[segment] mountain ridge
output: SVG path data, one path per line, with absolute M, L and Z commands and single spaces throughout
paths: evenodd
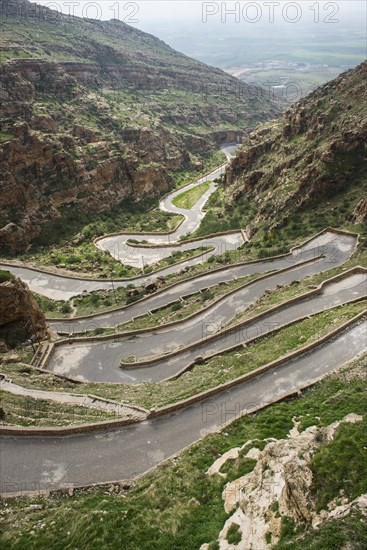
M 63 217 L 69 208 L 95 213 L 106 211 L 123 200 L 158 196 L 174 186 L 174 171 L 201 169 L 204 159 L 211 155 L 221 143 L 239 140 L 259 122 L 278 115 L 282 106 L 260 89 L 250 87 L 219 70 L 210 67 L 176 52 L 160 40 L 120 22 L 93 21 L 57 15 L 57 22 L 52 22 L 53 12 L 46 7 L 37 13 L 37 5 L 25 2 L 2 0 L 3 19 L 1 24 L 0 49 L 3 61 L 0 65 L 0 85 L 1 121 L 0 160 L 4 169 L 0 186 L 5 200 L 0 210 L 0 246 L 6 251 L 16 253 L 26 250 L 50 221 Z
M 288 109 L 278 121 L 261 126 L 248 135 L 226 172 L 226 207 L 229 212 L 238 204 L 250 204 L 251 212 L 247 211 L 244 220 L 255 230 L 263 229 L 271 232 L 288 228 L 290 223 L 303 227 L 307 234 L 331 224 L 339 225 L 356 222 L 363 223 L 367 217 L 366 201 L 367 197 L 366 145 L 367 127 L 367 115 L 366 102 L 367 60 L 354 69 L 348 71 L 324 85 Z M 329 213 L 321 216 L 320 208 L 331 206 Z

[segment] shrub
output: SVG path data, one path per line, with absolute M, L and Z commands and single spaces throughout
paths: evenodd
M 295 523 L 293 519 L 286 516 L 282 516 L 281 531 L 280 536 L 280 540 L 290 538 L 294 535 Z
M 8 271 L 4 270 L 0 270 L 0 283 L 11 280 L 12 280 L 16 277 L 13 274 Z
M 71 255 L 66 257 L 65 259 L 65 263 L 67 264 L 71 264 L 80 263 L 82 260 L 81 256 L 78 256 L 73 254 Z
M 211 291 L 207 290 L 202 293 L 202 301 L 206 301 L 211 299 L 215 296 L 214 295 Z
M 100 300 L 100 296 L 96 293 L 94 293 L 91 295 L 90 302 L 93 304 L 91 305 L 95 305 L 99 304 Z
M 139 299 L 139 296 L 138 295 L 135 295 L 127 297 L 126 302 L 127 305 L 134 302 Z
M 61 308 L 61 312 L 64 314 L 66 314 L 71 313 L 72 309 L 69 303 L 67 302 L 66 302 L 62 304 Z
M 232 523 L 229 528 L 227 532 L 226 538 L 229 544 L 233 544 L 236 545 L 240 543 L 242 539 L 242 535 L 239 527 L 236 523 Z
M 45 303 L 45 310 L 48 311 L 54 311 L 56 308 L 56 303 L 50 300 Z

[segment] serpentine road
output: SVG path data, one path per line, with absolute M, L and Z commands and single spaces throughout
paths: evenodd
M 173 413 L 122 428 L 106 430 L 102 432 L 67 436 L 4 436 L 0 437 L 1 493 L 21 493 L 134 478 L 209 433 L 217 430 L 226 422 L 234 419 L 244 412 L 291 392 L 314 379 L 318 379 L 349 361 L 365 350 L 367 322 L 363 321 L 354 325 L 342 334 L 318 346 L 309 352 L 253 379 Z
M 262 261 L 225 267 L 173 285 L 125 308 L 83 319 L 52 321 L 52 328 L 66 334 L 91 330 L 98 327 L 112 327 L 210 286 L 254 274 L 263 276 L 237 289 L 201 311 L 197 315 L 170 326 L 132 333 L 95 341 L 80 339 L 56 346 L 48 364 L 52 371 L 84 380 L 136 383 L 148 380 L 159 381 L 178 374 L 199 358 L 206 358 L 299 319 L 366 296 L 367 274 L 361 270 L 349 271 L 344 278 L 329 281 L 317 292 L 311 292 L 295 302 L 264 312 L 261 317 L 218 334 L 224 325 L 270 289 L 328 270 L 345 262 L 355 250 L 356 236 L 327 230 L 283 256 Z M 35 491 L 69 485 L 77 486 L 136 477 L 243 412 L 275 399 L 327 374 L 366 350 L 367 321 L 362 320 L 296 358 L 286 360 L 275 368 L 252 379 L 172 413 L 121 428 L 111 428 L 95 433 L 86 433 L 67 436 L 6 435 L 0 436 L 1 493 Z M 179 238 L 197 227 L 203 216 L 203 206 L 214 189 L 218 170 L 204 179 L 214 182 L 190 212 L 172 206 L 172 200 L 181 190 L 172 194 L 161 203 L 161 208 L 185 214 L 185 220 L 167 242 L 167 236 L 157 235 L 144 236 L 152 247 L 146 248 L 135 247 L 133 257 L 127 238 L 142 238 L 142 235 L 117 235 L 100 239 L 97 244 L 122 261 L 138 267 L 142 251 L 145 263 L 151 263 L 172 253 Z M 72 278 L 5 263 L 0 266 L 10 270 L 28 283 L 32 290 L 56 299 L 67 299 L 86 290 L 111 289 L 111 281 Z M 216 247 L 216 253 L 237 248 L 244 243 L 241 231 L 231 234 L 179 245 L 180 250 L 211 244 Z M 128 355 L 147 362 L 145 366 L 131 365 L 121 368 L 120 361 Z M 153 276 L 142 276 L 134 281 L 145 285 Z M 203 261 L 201 256 L 187 261 L 182 265 L 192 265 Z M 167 274 L 177 271 L 177 266 L 170 266 L 160 273 Z M 128 285 L 130 280 L 115 281 L 115 287 Z
M 47 368 L 58 374 L 66 375 L 84 381 L 121 383 L 138 383 L 146 381 L 157 382 L 176 375 L 194 363 L 196 357 L 207 358 L 240 344 L 244 344 L 252 339 L 293 322 L 299 319 L 366 296 L 367 284 L 367 273 L 353 274 L 344 280 L 326 285 L 320 294 L 308 296 L 301 300 L 286 306 L 278 308 L 256 320 L 248 322 L 244 327 L 234 328 L 229 333 L 214 335 L 205 331 L 213 327 L 213 332 L 222 325 L 217 320 L 223 318 L 218 306 L 218 318 L 208 311 L 206 321 L 200 315 L 192 320 L 184 321 L 177 326 L 158 329 L 147 333 L 128 335 L 108 341 L 104 340 L 95 342 L 77 342 L 57 347 Z M 132 364 L 124 369 L 120 368 L 120 362 L 123 354 L 144 359 L 153 355 L 160 355 L 166 352 L 176 352 L 161 359 L 152 360 L 147 366 L 136 367 Z M 247 300 L 256 294 L 258 285 L 254 283 L 238 293 L 240 297 L 235 301 L 234 297 L 228 302 L 223 301 L 224 310 L 231 313 L 231 303 L 238 306 L 245 305 Z M 273 288 L 278 279 L 275 274 L 267 288 Z M 289 277 L 294 275 L 292 271 L 285 274 Z M 264 289 L 265 281 L 261 281 L 261 285 Z M 198 342 L 192 349 L 192 342 Z M 187 348 L 180 349 L 181 346 L 191 346 Z M 213 315 L 213 322 L 209 315 Z
M 225 165 L 222 166 L 192 184 L 173 192 L 159 203 L 162 209 L 184 216 L 184 220 L 178 228 L 171 234 L 148 233 L 128 234 L 123 234 L 108 236 L 98 240 L 95 244 L 100 248 L 106 250 L 123 263 L 138 267 L 150 264 L 171 255 L 176 249 L 181 251 L 203 247 L 212 247 L 211 251 L 185 261 L 181 263 L 180 268 L 200 264 L 207 255 L 221 254 L 228 250 L 235 250 L 244 244 L 244 239 L 241 231 L 235 231 L 227 235 L 212 236 L 185 243 L 179 243 L 179 238 L 196 229 L 204 216 L 203 207 L 217 186 L 214 180 L 224 172 Z M 108 280 L 58 275 L 50 271 L 10 263 L 2 262 L 0 268 L 7 269 L 28 284 L 31 290 L 55 300 L 68 300 L 80 294 L 84 291 L 107 290 L 126 286 L 132 283 L 139 285 L 147 284 L 155 278 L 154 274 L 125 279 Z M 172 200 L 184 191 L 197 186 L 206 181 L 212 182 L 211 186 L 190 210 L 178 208 L 172 204 Z M 172 265 L 158 271 L 159 275 L 163 276 L 177 272 L 178 266 Z M 151 247 L 141 247 L 137 244 L 132 245 L 127 242 L 129 239 L 146 240 Z M 236 149 L 237 145 L 229 144 L 221 148 L 229 160 L 232 151 Z
M 326 231 L 304 245 L 295 249 L 289 254 L 281 257 L 249 263 L 245 263 L 212 270 L 208 273 L 174 284 L 143 299 L 126 307 L 121 308 L 111 312 L 93 315 L 86 318 L 61 319 L 49 322 L 51 327 L 57 333 L 71 335 L 75 333 L 92 331 L 97 328 L 108 328 L 117 326 L 139 316 L 179 300 L 183 297 L 206 289 L 210 286 L 228 282 L 251 275 L 283 270 L 295 266 L 291 280 L 330 269 L 346 261 L 353 251 L 356 243 L 356 238 L 351 235 L 342 235 L 336 234 L 331 231 Z M 284 284 L 290 278 L 283 274 L 278 273 L 276 284 Z M 315 265 L 302 269 L 302 263 L 315 259 Z M 239 308 L 243 309 L 245 304 L 241 303 Z M 325 254 L 321 262 L 317 261 Z M 266 283 L 270 284 L 271 278 Z

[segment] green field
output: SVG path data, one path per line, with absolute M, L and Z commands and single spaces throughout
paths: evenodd
M 172 200 L 172 204 L 177 207 L 187 209 L 191 209 L 197 202 L 205 192 L 210 188 L 211 182 L 205 182 L 193 188 L 183 192 Z

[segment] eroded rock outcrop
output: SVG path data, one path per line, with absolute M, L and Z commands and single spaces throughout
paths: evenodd
M 339 426 L 344 422 L 354 423 L 362 421 L 362 417 L 354 414 L 349 414 L 340 422 L 336 422 L 324 428 L 312 426 L 300 433 L 296 422 L 287 439 L 270 441 L 262 452 L 255 448 L 250 448 L 244 457 L 258 460 L 252 472 L 228 484 L 223 493 L 224 507 L 226 512 L 231 514 L 220 533 L 218 541 L 220 550 L 229 550 L 237 548 L 244 550 L 253 550 L 269 548 L 270 544 L 267 540 L 271 539 L 271 544 L 275 544 L 279 538 L 281 528 L 282 516 L 290 517 L 297 523 L 302 523 L 314 527 L 326 520 L 343 516 L 349 513 L 352 508 L 357 508 L 367 514 L 367 495 L 363 495 L 351 503 L 345 502 L 339 505 L 335 504 L 318 513 L 311 493 L 312 475 L 310 461 L 319 447 L 332 441 Z M 237 458 L 242 449 L 250 447 L 252 442 L 247 442 L 244 446 L 231 450 L 216 461 L 208 471 L 208 475 L 217 474 L 221 466 L 229 459 Z M 240 545 L 228 544 L 226 537 L 228 530 L 233 523 L 239 526 L 242 536 Z
M 366 197 L 360 201 L 357 205 L 355 209 L 353 214 L 354 220 L 357 223 L 362 223 L 366 221 L 367 219 L 367 197 Z

